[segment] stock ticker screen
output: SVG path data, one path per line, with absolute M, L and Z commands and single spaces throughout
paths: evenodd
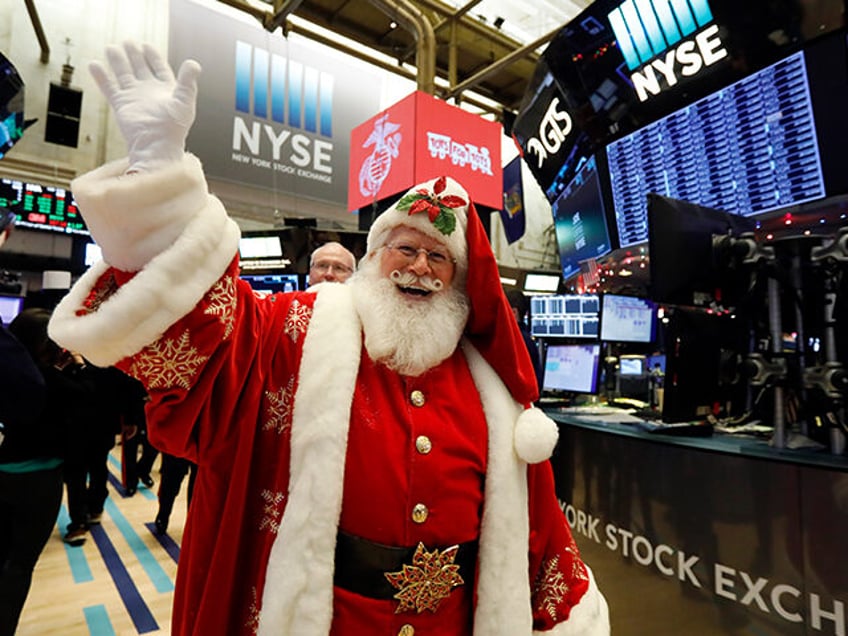
M 16 225 L 32 229 L 84 235 L 89 234 L 70 191 L 60 188 L 4 178 L 0 180 L 0 207 L 8 208 L 17 215 Z
M 783 207 L 825 197 L 825 187 L 803 52 L 799 52 L 757 72 L 608 145 L 607 157 L 620 246 L 625 247 L 647 241 L 647 193 L 655 193 L 748 217 Z

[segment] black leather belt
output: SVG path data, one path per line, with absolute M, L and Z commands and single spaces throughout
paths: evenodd
M 418 546 L 408 547 L 395 547 L 372 542 L 362 538 L 339 531 L 336 542 L 334 585 L 363 596 L 376 599 L 392 599 L 398 592 L 398 588 L 392 585 L 385 574 L 399 572 L 404 569 L 404 565 L 411 566 Z M 450 562 L 459 566 L 459 574 L 467 587 L 473 588 L 478 546 L 477 540 L 459 544 L 456 556 Z M 425 548 L 428 552 L 432 552 L 432 548 Z

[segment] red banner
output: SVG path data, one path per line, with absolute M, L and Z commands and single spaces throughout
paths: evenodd
M 354 129 L 351 134 L 351 150 L 348 195 L 348 209 L 355 210 L 405 190 L 418 183 L 444 175 L 451 176 L 464 186 L 475 203 L 499 209 L 503 206 L 503 190 L 501 156 L 501 125 L 449 104 L 420 91 L 416 91 Z

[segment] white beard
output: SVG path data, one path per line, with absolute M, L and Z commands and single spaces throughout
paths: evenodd
M 380 274 L 378 258 L 362 261 L 358 270 L 348 282 L 353 288 L 354 302 L 362 322 L 365 336 L 365 348 L 371 358 L 404 375 L 417 376 L 448 358 L 456 349 L 468 318 L 469 310 L 467 297 L 452 284 L 442 291 L 432 293 L 425 299 L 418 298 L 408 299 L 399 290 L 396 284 Z

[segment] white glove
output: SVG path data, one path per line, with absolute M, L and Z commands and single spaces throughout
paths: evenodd
M 185 150 L 185 140 L 195 117 L 198 78 L 201 68 L 195 60 L 187 60 L 182 63 L 176 78 L 167 62 L 149 45 L 145 44 L 140 48 L 135 42 L 125 42 L 123 48 L 111 46 L 106 49 L 106 55 L 114 77 L 110 75 L 100 62 L 91 62 L 89 69 L 94 79 L 114 110 L 118 125 L 128 146 L 129 166 L 127 173 L 152 171 L 165 164 L 182 160 Z

